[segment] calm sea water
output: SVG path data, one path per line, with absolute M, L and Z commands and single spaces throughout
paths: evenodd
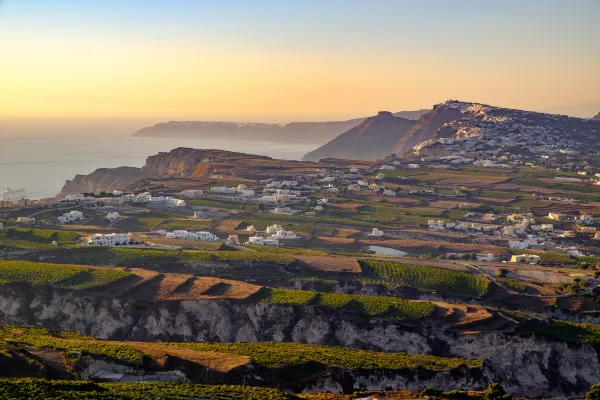
M 0 136 L 0 191 L 9 186 L 13 188 L 25 188 L 31 199 L 54 196 L 58 193 L 67 179 L 71 179 L 77 174 L 88 174 L 101 167 L 135 166 L 142 167 L 147 157 L 161 151 L 168 151 L 181 146 L 202 149 L 220 149 L 257 154 L 283 159 L 298 159 L 318 146 L 265 142 L 218 140 L 204 140 L 116 137 L 9 138 Z

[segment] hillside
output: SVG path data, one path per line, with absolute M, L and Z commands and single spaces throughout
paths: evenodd
M 597 121 L 572 117 L 496 107 L 482 104 L 450 100 L 435 107 L 433 111 L 421 119 L 412 132 L 407 135 L 407 140 L 396 148 L 396 153 L 403 154 L 416 144 L 420 142 L 414 149 L 414 154 L 421 156 L 437 156 L 460 155 L 465 157 L 493 159 L 502 162 L 510 161 L 521 162 L 529 161 L 536 162 L 546 160 L 565 163 L 585 156 L 596 160 L 600 153 L 600 145 L 598 139 L 600 125 Z M 426 138 L 435 130 L 434 136 Z
M 268 157 L 221 150 L 184 148 L 180 147 L 167 152 L 161 152 L 147 158 L 145 165 L 141 168 L 129 167 L 107 168 L 99 169 L 88 175 L 78 175 L 72 180 L 67 180 L 58 196 L 62 198 L 66 195 L 87 192 L 109 191 L 126 188 L 141 180 L 186 178 L 197 179 L 226 179 L 230 178 L 245 179 L 291 178 L 300 173 L 320 168 L 319 164 L 296 161 L 278 160 Z
M 592 118 L 594 120 L 600 120 L 600 111 L 597 115 Z
M 220 122 L 222 121 L 170 121 L 141 129 L 134 133 L 133 137 L 177 137 L 201 139 L 218 137 L 225 138 L 251 139 L 258 141 L 268 141 L 292 143 L 324 143 L 351 129 L 364 121 L 366 118 L 356 118 L 351 120 L 337 121 L 311 122 L 292 122 L 283 124 Z M 399 117 L 416 120 L 429 110 L 417 110 L 413 111 L 403 111 L 393 114 Z
M 416 121 L 394 116 L 391 112 L 381 111 L 375 116 L 368 118 L 355 127 L 342 134 L 326 144 L 304 156 L 302 160 L 313 161 L 317 161 L 324 158 L 341 158 L 352 159 L 375 160 L 390 154 L 390 149 L 394 148 L 399 139 L 406 135 L 414 125 Z

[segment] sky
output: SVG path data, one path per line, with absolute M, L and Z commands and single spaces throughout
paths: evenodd
M 428 108 L 449 98 L 538 111 L 569 109 L 571 114 L 600 112 L 600 0 L 343 0 L 213 0 L 111 0 L 93 1 L 71 0 L 0 0 L 0 120 L 59 121 L 153 121 L 191 119 L 280 122 L 307 120 L 333 120 L 371 115 L 380 110 L 398 111 Z

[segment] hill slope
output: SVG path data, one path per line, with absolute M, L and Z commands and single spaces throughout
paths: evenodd
M 584 156 L 600 160 L 600 123 L 594 120 L 497 107 L 481 104 L 450 100 L 434 107 L 433 111 L 422 117 L 419 122 L 396 148 L 397 153 L 402 155 L 411 149 L 412 155 L 427 156 L 443 156 L 454 155 L 519 162 L 548 160 L 563 163 L 580 158 Z
M 592 118 L 594 120 L 600 120 L 600 111 L 597 115 Z
M 343 121 L 307 122 L 293 122 L 285 124 L 244 123 L 213 121 L 170 121 L 141 129 L 134 133 L 133 137 L 179 137 L 200 139 L 205 138 L 242 138 L 256 140 L 292 143 L 324 143 L 347 131 L 363 122 L 366 118 L 357 118 Z M 399 117 L 416 120 L 429 110 L 417 110 L 413 111 L 403 111 L 393 114 Z
M 389 155 L 396 144 L 414 125 L 416 121 L 403 118 L 396 117 L 390 112 L 382 111 L 376 116 L 371 117 L 317 149 L 306 154 L 302 159 L 308 161 L 317 161 L 324 158 L 339 158 L 352 159 L 375 160 L 383 157 Z

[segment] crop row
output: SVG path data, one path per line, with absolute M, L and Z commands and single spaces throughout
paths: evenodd
M 480 296 L 486 293 L 489 283 L 487 279 L 473 275 L 467 272 L 435 267 L 407 264 L 397 262 L 360 259 L 359 261 L 364 276 L 368 278 L 382 279 L 400 285 L 413 287 L 419 290 L 426 291 L 437 291 L 460 296 Z
M 135 383 L 95 383 L 87 381 L 50 381 L 42 379 L 24 378 L 1 378 L 0 383 L 0 399 L 27 399 L 34 400 L 65 399 L 77 399 L 144 400 L 148 399 L 163 400 L 175 400 L 195 398 L 209 398 L 217 400 L 229 399 L 234 400 L 284 400 L 288 398 L 283 393 L 276 389 L 252 386 L 216 385 L 207 385 L 180 383 L 146 383 L 142 385 Z
M 439 357 L 435 356 L 401 353 L 388 353 L 339 347 L 313 345 L 287 342 L 227 343 L 208 343 L 174 342 L 172 343 L 156 343 L 155 346 L 162 351 L 168 351 L 169 346 L 203 352 L 230 354 L 249 357 L 253 362 L 267 368 L 276 368 L 288 365 L 295 365 L 316 362 L 327 366 L 348 369 L 395 369 L 420 367 L 433 371 L 447 370 L 463 365 L 474 367 L 481 367 L 481 361 L 472 359 Z M 17 345 L 26 345 L 36 347 L 45 347 L 71 352 L 81 352 L 94 355 L 104 355 L 119 360 L 133 363 L 141 359 L 144 353 L 129 346 L 125 343 L 98 340 L 72 332 L 63 332 L 51 331 L 41 328 L 23 328 L 7 326 L 0 326 L 0 342 Z M 152 353 L 152 343 L 145 343 L 144 348 Z
M 83 266 L 41 263 L 24 261 L 10 261 L 0 260 L 0 283 L 15 282 L 26 282 L 38 285 L 52 284 L 63 287 L 76 288 L 80 289 L 104 284 L 128 275 L 130 273 L 117 269 L 96 269 Z
M 325 293 L 301 290 L 295 290 L 268 288 L 263 288 L 258 295 L 260 301 L 277 304 L 288 304 L 292 305 L 305 304 L 324 307 L 339 308 L 346 311 L 364 315 L 377 316 L 383 316 L 398 320 L 405 320 L 423 318 L 428 316 L 434 311 L 434 304 L 427 302 L 411 301 L 393 297 L 377 296 L 355 295 L 335 293 Z

